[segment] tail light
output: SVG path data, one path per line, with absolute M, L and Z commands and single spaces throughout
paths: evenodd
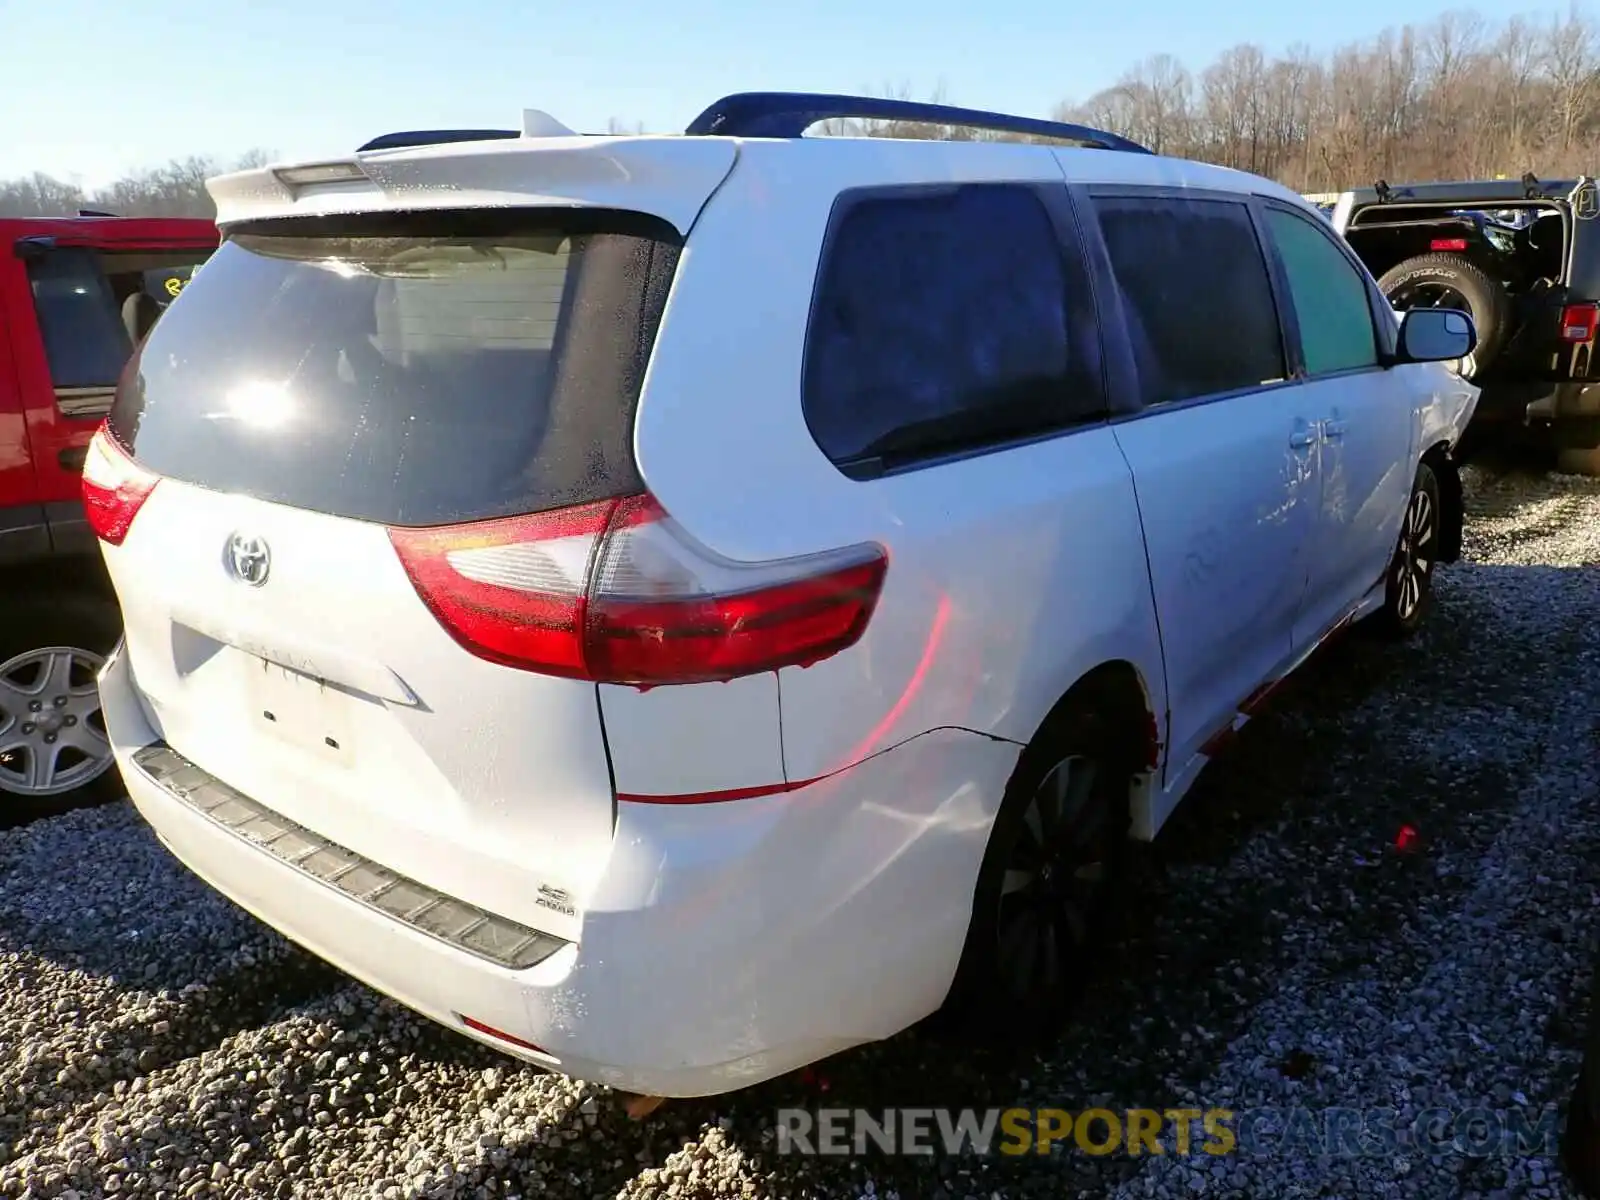
M 88 522 L 98 538 L 113 546 L 121 545 L 135 517 L 159 481 L 159 477 L 144 470 L 121 448 L 102 426 L 95 434 L 87 447 L 81 481 L 82 495 Z
M 1433 251 L 1465 251 L 1468 244 L 1466 238 L 1437 238 L 1431 240 L 1429 248 Z
M 1567 305 L 1562 312 L 1562 340 L 1571 343 L 1584 343 L 1593 339 L 1600 324 L 1600 307 L 1593 303 Z
M 696 542 L 650 496 L 636 496 L 526 516 L 440 528 L 389 530 L 392 543 L 420 596 L 448 632 L 467 649 L 485 659 L 542 673 L 602 682 L 653 685 L 720 681 L 794 665 L 808 665 L 844 650 L 860 638 L 875 608 L 887 566 L 885 551 L 873 544 L 802 558 L 750 564 L 727 561 Z

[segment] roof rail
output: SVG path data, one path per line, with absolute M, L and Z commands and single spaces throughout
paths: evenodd
M 1150 154 L 1150 149 L 1112 133 L 1079 125 L 930 103 L 832 94 L 754 92 L 729 95 L 712 104 L 684 130 L 690 136 L 732 136 L 774 138 L 800 138 L 810 126 L 829 119 L 874 119 L 945 125 L 1054 138 L 1101 149 Z
M 357 153 L 361 152 L 460 142 L 512 139 L 521 136 L 520 131 L 495 129 L 457 130 L 404 131 L 381 135 L 358 147 Z

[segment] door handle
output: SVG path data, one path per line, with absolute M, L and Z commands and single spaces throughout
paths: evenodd
M 1289 441 L 1290 446 L 1297 449 L 1308 448 L 1314 444 L 1315 436 L 1312 431 L 1297 431 L 1291 434 Z
M 1342 437 L 1347 430 L 1347 424 L 1342 421 L 1330 420 L 1322 423 L 1324 439 L 1331 440 Z

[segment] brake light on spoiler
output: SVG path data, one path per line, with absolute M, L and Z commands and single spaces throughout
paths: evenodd
M 816 555 L 759 563 L 730 562 L 700 545 L 647 494 L 535 514 L 439 528 L 390 528 L 389 536 L 419 596 L 458 643 L 481 658 L 536 672 L 591 681 L 646 686 L 720 681 L 825 659 L 859 641 L 876 606 L 887 567 L 887 553 L 875 544 Z
M 122 545 L 136 515 L 158 483 L 160 478 L 138 466 L 102 426 L 88 443 L 82 474 L 81 487 L 87 520 L 99 540 L 114 546 Z

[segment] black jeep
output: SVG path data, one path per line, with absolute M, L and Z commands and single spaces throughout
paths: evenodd
M 1511 422 L 1534 433 L 1558 450 L 1562 469 L 1600 475 L 1600 358 L 1594 351 L 1600 316 L 1600 190 L 1589 177 L 1544 182 L 1529 174 L 1518 180 L 1387 185 L 1384 181 L 1339 195 L 1330 219 L 1374 275 L 1395 309 L 1428 306 L 1465 309 L 1473 316 L 1479 338 L 1476 349 L 1457 368 L 1483 391 L 1474 422 L 1477 441 L 1498 423 Z

